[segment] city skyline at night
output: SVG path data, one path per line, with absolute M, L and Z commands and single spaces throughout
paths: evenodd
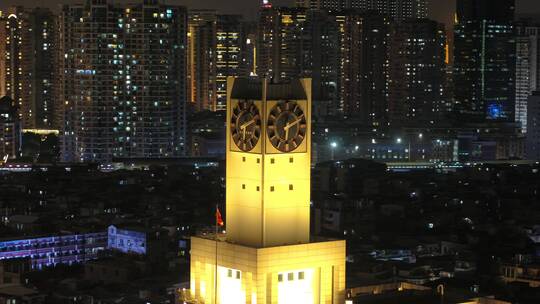
M 537 0 L 67 0 L 4 0 L 0 5 L 0 304 L 408 304 L 540 304 L 540 7 Z
M 196 9 L 207 8 L 215 9 L 224 14 L 243 14 L 246 18 L 254 20 L 256 18 L 261 1 L 257 0 L 232 0 L 228 1 L 210 0 L 168 0 L 163 2 L 172 5 L 182 5 L 186 6 L 190 9 Z M 429 17 L 445 24 L 449 25 L 453 24 L 455 8 L 455 0 L 428 0 L 428 7 Z M 517 13 L 531 15 L 540 14 L 540 6 L 536 5 L 536 0 L 518 0 L 516 6 Z M 53 8 L 57 8 L 61 4 L 74 4 L 82 2 L 77 0 L 66 0 L 62 1 L 52 0 L 42 0 L 39 6 Z M 32 0 L 4 0 L 0 6 L 1 10 L 13 5 L 36 6 L 36 2 Z M 277 6 L 294 6 L 296 0 L 278 0 L 269 2 Z M 116 2 L 123 3 L 121 2 L 129 3 L 129 0 L 117 0 Z

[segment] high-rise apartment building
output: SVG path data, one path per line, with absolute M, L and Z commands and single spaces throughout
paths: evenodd
M 396 21 L 400 21 L 411 18 L 427 18 L 428 10 L 427 0 L 296 0 L 297 6 L 312 9 L 335 10 L 354 9 L 358 9 L 366 11 L 371 10 L 390 17 Z
M 257 35 L 258 37 L 257 22 L 255 21 L 248 22 L 243 22 L 242 27 L 242 47 L 240 69 L 240 74 L 246 76 L 252 75 L 256 75 L 257 71 Z
M 115 157 L 129 158 L 134 157 L 159 158 L 183 155 L 185 151 L 186 59 L 186 39 L 187 13 L 185 7 L 159 4 L 157 0 L 145 0 L 135 4 L 113 4 L 105 0 L 89 0 L 84 4 L 63 6 L 60 18 L 60 49 L 64 58 L 59 61 L 61 95 L 58 110 L 62 118 L 61 143 L 62 159 L 66 161 L 85 161 L 106 162 Z
M 514 14 L 514 0 L 457 0 L 457 21 L 454 31 L 454 81 L 455 90 L 454 98 L 460 112 L 474 114 L 484 119 L 514 121 L 515 99 L 515 58 L 516 48 L 512 23 Z
M 190 104 L 194 111 L 211 110 L 215 110 L 216 104 L 217 91 L 216 84 L 216 30 L 217 15 L 215 10 L 190 10 L 188 18 L 188 41 L 187 45 L 188 49 L 188 56 L 187 60 L 188 70 L 188 95 Z
M 408 125 L 421 123 L 434 124 L 444 110 L 446 102 L 444 93 L 446 72 L 445 53 L 446 38 L 444 25 L 428 19 L 420 19 L 414 20 L 410 19 L 393 25 L 390 35 L 388 48 L 389 58 L 388 96 L 390 123 L 396 125 Z
M 242 54 L 247 43 L 244 33 L 243 21 L 241 15 L 218 15 L 216 25 L 216 46 L 215 50 L 216 62 L 216 102 L 215 111 L 226 111 L 227 93 L 227 76 L 242 76 L 246 72 L 242 68 Z
M 324 114 L 337 114 L 358 119 L 362 124 L 376 128 L 388 126 L 387 82 L 388 72 L 388 55 L 387 51 L 389 30 L 392 20 L 398 23 L 402 20 L 423 18 L 427 16 L 427 8 L 426 1 L 387 0 L 369 1 L 364 0 L 332 1 L 305 1 L 299 0 L 296 5 L 304 10 L 300 11 L 306 16 L 306 22 L 295 26 L 303 28 L 302 32 L 295 36 L 308 37 L 311 41 L 304 42 L 293 35 L 296 44 L 300 44 L 299 48 L 303 54 L 309 54 L 309 60 L 299 61 L 312 63 L 304 65 L 301 76 L 307 76 L 313 79 L 314 98 L 316 107 L 315 112 L 316 117 L 321 104 L 325 106 Z M 266 14 L 261 13 L 268 18 L 261 28 L 274 26 L 274 36 L 268 34 L 272 31 L 266 30 L 267 35 L 259 38 L 266 38 L 269 44 L 275 44 L 282 36 L 283 30 L 275 27 L 281 23 L 278 15 L 269 13 L 278 9 L 266 8 Z M 320 100 L 329 102 L 322 103 L 317 99 L 318 86 L 324 90 Z M 324 28 L 320 31 L 317 26 L 311 28 L 310 24 L 315 24 Z M 324 11 L 330 18 L 320 18 Z M 273 60 L 274 64 L 283 62 L 283 60 Z M 270 70 L 266 65 L 259 68 Z M 319 79 L 319 75 L 327 75 Z M 269 53 L 275 56 L 277 52 Z M 318 56 L 319 51 L 323 57 Z
M 337 115 L 353 116 L 367 125 L 375 127 L 385 125 L 387 120 L 387 91 L 386 84 L 388 60 L 387 45 L 390 23 L 390 18 L 373 11 L 352 10 L 335 12 L 317 9 L 295 8 L 275 8 L 265 5 L 260 12 L 257 47 L 257 67 L 259 76 L 267 76 L 278 80 L 289 79 L 296 77 L 311 77 L 314 103 L 314 116 Z
M 300 77 L 305 74 L 306 66 L 310 65 L 309 58 L 311 41 L 307 35 L 304 36 L 307 16 L 306 9 L 300 8 L 294 8 L 263 6 L 260 11 L 258 27 L 257 48 L 257 74 L 260 76 L 268 76 L 275 79 L 285 79 L 295 77 Z
M 332 114 L 339 104 L 339 96 L 340 48 L 340 36 L 339 28 L 334 15 L 322 10 L 308 10 L 307 17 L 303 35 L 307 35 L 309 41 L 304 49 L 307 51 L 304 56 L 309 57 L 305 61 L 304 73 L 312 78 L 312 97 L 314 101 L 313 109 L 315 117 L 319 117 Z
M 390 24 L 389 18 L 371 11 L 365 12 L 351 11 L 341 15 L 336 15 L 336 20 L 339 26 L 340 39 L 339 44 L 340 55 L 339 66 L 339 109 L 347 116 L 357 117 L 364 125 L 376 127 L 385 125 L 387 121 L 387 88 L 388 62 L 387 47 Z
M 2 20 L 0 26 L 0 44 L 2 44 L 2 56 L 0 56 L 0 61 L 3 61 L 3 95 L 9 96 L 20 109 L 19 115 L 25 127 L 30 124 L 32 112 L 31 111 L 30 101 L 32 98 L 32 83 L 31 78 L 32 60 L 30 56 L 32 51 L 31 44 L 31 31 L 29 23 L 27 11 L 22 7 L 12 7 L 2 13 Z
M 347 8 L 351 8 L 351 0 L 296 0 L 296 6 L 310 9 L 333 10 L 342 10 Z
M 258 76 L 271 77 L 275 82 L 300 77 L 311 77 L 314 103 L 314 116 L 334 114 L 335 110 L 340 108 L 339 74 L 341 61 L 340 41 L 342 37 L 335 15 L 323 10 L 310 10 L 303 8 L 287 8 L 283 7 L 275 8 L 267 5 L 261 8 L 257 29 L 256 48 L 256 68 Z
M 521 124 L 521 129 L 523 133 L 527 133 L 527 101 L 532 92 L 538 90 L 540 86 L 540 54 L 538 50 L 540 45 L 540 26 L 532 23 L 523 21 L 515 24 L 516 42 L 516 74 L 515 78 L 516 84 L 515 107 L 515 121 Z
M 55 38 L 57 33 L 55 27 L 56 17 L 49 9 L 37 8 L 32 9 L 21 7 L 12 7 L 0 14 L 0 70 L 0 95 L 6 95 L 11 97 L 20 109 L 19 113 L 24 128 L 33 129 L 33 128 L 48 129 L 53 127 L 54 107 L 54 56 L 56 51 Z
M 188 90 L 192 107 L 196 111 L 208 110 L 215 111 L 224 111 L 226 106 L 226 77 L 244 75 L 241 64 L 244 47 L 247 42 L 243 34 L 244 26 L 241 15 L 218 15 L 215 10 L 191 10 L 189 14 L 188 41 Z

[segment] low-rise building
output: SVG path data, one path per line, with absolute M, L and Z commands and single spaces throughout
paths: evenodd
M 148 256 L 146 257 L 150 260 L 161 260 L 167 251 L 168 237 L 167 231 L 153 229 L 149 229 L 141 227 L 127 227 L 112 225 L 108 229 L 108 249 L 110 249 L 124 253 L 129 253 Z
M 540 265 L 514 265 L 509 264 L 501 266 L 500 270 L 503 280 L 508 283 L 512 282 L 516 282 L 527 283 L 531 287 L 540 287 Z
M 103 232 L 98 232 L 94 233 L 86 233 L 62 235 L 62 234 L 40 237 L 18 238 L 11 238 L 0 240 L 0 260 L 6 260 L 20 258 L 30 258 L 32 269 L 38 269 L 59 264 L 66 264 L 70 265 L 78 263 L 82 263 L 97 258 L 99 252 L 106 248 L 107 233 Z

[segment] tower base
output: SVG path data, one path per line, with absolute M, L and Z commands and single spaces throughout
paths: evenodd
M 191 272 L 190 295 L 197 303 L 214 304 L 339 304 L 344 303 L 345 295 L 345 262 L 346 248 L 344 240 L 337 240 L 264 248 L 254 248 L 212 239 L 193 237 L 191 241 Z

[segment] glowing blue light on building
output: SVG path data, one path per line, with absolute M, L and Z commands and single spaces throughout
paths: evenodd
M 489 103 L 487 110 L 488 118 L 493 119 L 497 119 L 502 117 L 503 109 L 502 110 L 502 105 L 497 103 L 491 103 L 490 105 Z

